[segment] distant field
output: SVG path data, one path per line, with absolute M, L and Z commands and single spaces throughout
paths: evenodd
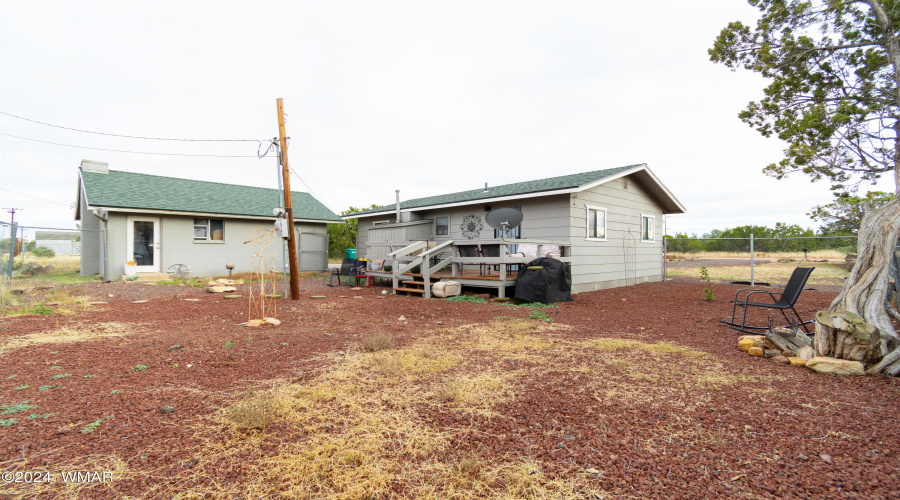
M 700 260 L 741 259 L 749 259 L 751 256 L 749 252 L 673 252 L 669 251 L 667 255 L 669 259 Z M 806 260 L 821 260 L 838 261 L 843 262 L 847 254 L 833 249 L 808 252 L 806 256 Z M 770 259 L 803 259 L 805 254 L 801 251 L 797 252 L 761 252 L 757 251 L 753 253 L 755 258 Z
M 85 277 L 80 276 L 80 255 L 61 255 L 53 257 L 39 257 L 27 252 L 24 259 L 16 258 L 15 263 L 16 269 L 13 274 L 14 283 L 20 283 L 24 281 L 30 281 L 51 282 L 59 284 L 70 284 L 96 280 L 97 278 L 89 276 Z M 34 274 L 23 274 L 30 266 L 40 266 L 47 269 L 36 269 Z M 5 275 L 6 269 L 0 269 L 0 275 Z
M 762 264 L 756 264 L 754 271 L 754 282 L 767 282 L 773 285 L 783 286 L 788 280 L 794 269 L 798 267 L 816 267 L 807 283 L 811 285 L 842 285 L 850 273 L 844 269 L 842 264 L 827 262 L 773 262 Z M 727 266 L 717 265 L 706 268 L 710 278 L 715 281 L 750 281 L 750 275 L 751 269 L 749 265 L 743 265 Z M 672 277 L 681 276 L 699 278 L 702 264 L 698 262 L 696 266 L 667 267 L 667 276 Z

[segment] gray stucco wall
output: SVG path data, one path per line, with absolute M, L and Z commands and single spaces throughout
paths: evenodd
M 244 244 L 257 228 L 273 229 L 273 220 L 224 219 L 223 241 L 194 241 L 193 236 L 194 216 L 131 214 L 114 212 L 109 214 L 107 243 L 109 279 L 116 279 L 124 273 L 124 265 L 127 259 L 127 219 L 129 215 L 144 217 L 158 217 L 160 221 L 160 272 L 165 272 L 172 264 L 185 264 L 191 266 L 191 276 L 227 276 L 226 262 L 235 264 L 234 273 L 251 272 L 251 257 L 258 249 L 250 244 Z M 280 272 L 283 267 L 281 238 L 276 238 L 267 248 L 273 255 L 274 267 Z M 325 223 L 298 223 L 294 226 L 298 231 L 326 233 Z M 301 259 L 301 263 L 318 268 L 301 270 L 321 270 L 320 259 Z

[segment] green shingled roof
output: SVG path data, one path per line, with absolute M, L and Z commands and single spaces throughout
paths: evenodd
M 643 165 L 639 164 L 588 172 L 561 176 L 496 186 L 490 186 L 487 192 L 483 189 L 479 189 L 422 198 L 412 199 L 401 202 L 401 209 L 412 209 L 422 207 L 458 203 L 542 192 L 576 188 L 580 186 L 614 176 L 620 173 Z M 354 217 L 363 214 L 377 213 L 395 210 L 395 205 L 388 205 L 383 207 L 367 210 L 354 214 Z
M 88 204 L 97 207 L 207 213 L 216 214 L 272 217 L 272 209 L 280 205 L 279 190 L 184 179 L 111 170 L 107 173 L 82 171 L 81 176 Z M 341 218 L 326 207 L 308 193 L 292 191 L 294 218 L 341 222 Z

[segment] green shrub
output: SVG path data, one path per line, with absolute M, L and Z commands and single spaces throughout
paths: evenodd
M 700 273 L 701 279 L 707 282 L 709 288 L 704 288 L 705 301 L 711 301 L 715 299 L 714 292 L 715 285 L 713 285 L 707 269 L 705 266 L 701 266 Z
M 487 300 L 478 297 L 465 295 L 458 295 L 460 296 L 449 297 L 441 300 L 456 302 L 462 302 L 483 303 L 487 303 Z
M 546 313 L 542 311 L 538 310 L 533 310 L 529 316 L 530 319 L 534 319 L 546 322 L 553 322 L 554 320 Z
M 31 252 L 34 256 L 39 257 L 46 257 L 50 258 L 55 257 L 55 251 L 49 247 L 41 246 L 33 249 Z

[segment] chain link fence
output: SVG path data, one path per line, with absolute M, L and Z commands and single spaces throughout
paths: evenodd
M 31 282 L 73 283 L 96 279 L 103 271 L 103 257 L 102 252 L 104 236 L 103 231 L 91 230 L 50 228 L 15 225 L 0 222 L 0 281 L 14 285 Z
M 682 276 L 700 278 L 701 268 L 705 268 L 711 280 L 729 282 L 754 286 L 784 285 L 795 267 L 817 267 L 809 279 L 809 285 L 843 285 L 856 258 L 857 236 L 833 236 L 762 238 L 690 238 L 666 236 L 665 241 L 665 262 L 667 278 Z

